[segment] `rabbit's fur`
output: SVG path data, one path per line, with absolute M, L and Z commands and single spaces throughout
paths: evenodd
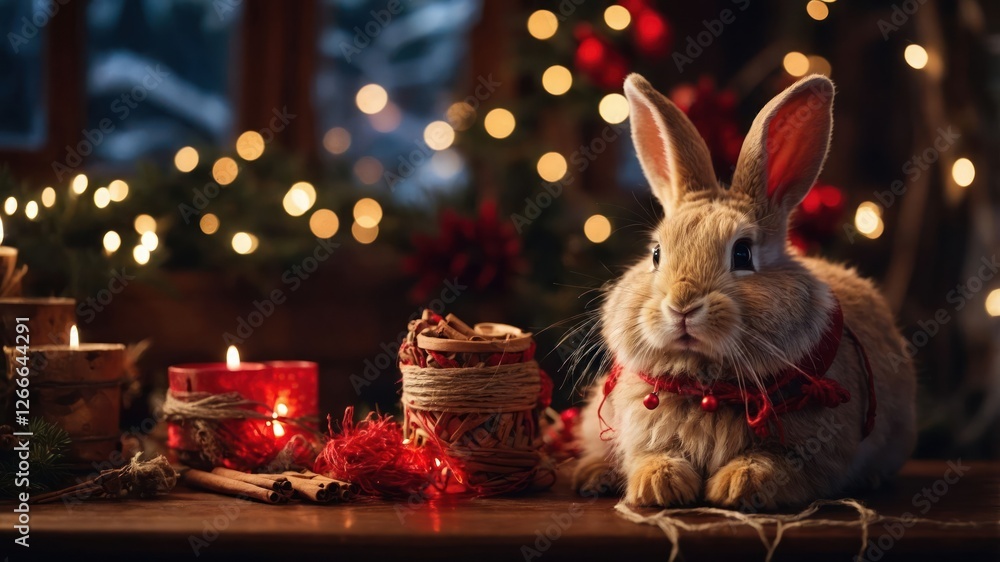
M 846 267 L 818 259 L 797 257 L 786 245 L 788 218 L 815 182 L 827 155 L 832 127 L 833 84 L 823 76 L 806 76 L 769 102 L 755 120 L 744 143 L 730 188 L 718 185 L 706 145 L 686 116 L 639 75 L 626 79 L 633 138 L 642 167 L 666 216 L 652 234 L 652 246 L 661 248 L 658 268 L 647 254 L 611 286 L 602 310 L 602 337 L 623 371 L 599 414 L 614 431 L 602 441 L 597 407 L 604 398 L 603 379 L 593 387 L 578 433 L 584 451 L 573 480 L 580 491 L 593 492 L 610 477 L 620 483 L 628 504 L 670 506 L 705 500 L 716 505 L 742 509 L 771 509 L 780 505 L 799 504 L 857 487 L 873 485 L 898 470 L 915 444 L 915 375 L 889 308 L 873 284 Z M 870 357 L 877 399 L 877 417 L 873 432 L 865 438 L 861 433 L 870 399 L 863 362 L 852 340 L 845 335 L 827 375 L 851 392 L 851 400 L 834 408 L 812 407 L 783 414 L 784 445 L 775 434 L 761 439 L 748 428 L 744 407 L 725 403 L 709 414 L 692 397 L 660 392 L 660 406 L 650 411 L 641 402 L 652 389 L 636 372 L 665 376 L 679 372 L 709 383 L 716 379 L 758 386 L 809 354 L 821 337 L 837 300 L 842 308 L 845 325 L 854 331 Z M 732 247 L 739 239 L 750 239 L 754 270 L 732 270 Z

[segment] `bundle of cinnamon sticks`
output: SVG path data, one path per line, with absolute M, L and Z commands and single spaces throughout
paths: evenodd
M 287 471 L 281 474 L 260 474 L 246 473 L 217 466 L 210 472 L 193 469 L 188 469 L 181 478 L 190 486 L 218 493 L 242 497 L 270 504 L 278 504 L 285 503 L 294 497 L 316 503 L 327 503 L 350 500 L 357 492 L 352 484 L 328 478 L 310 471 L 299 472 Z

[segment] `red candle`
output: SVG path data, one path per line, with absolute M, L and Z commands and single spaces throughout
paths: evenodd
M 238 406 L 256 413 L 247 419 L 231 418 L 209 421 L 214 425 L 224 458 L 216 460 L 214 464 L 245 470 L 257 468 L 269 462 L 294 436 L 301 435 L 312 441 L 316 424 L 318 407 L 317 402 L 318 369 L 316 363 L 299 361 L 283 361 L 264 363 L 240 362 L 234 348 L 230 347 L 226 363 L 185 364 L 170 367 L 168 373 L 170 392 L 175 400 L 189 402 L 210 395 L 236 393 L 248 403 Z M 171 421 L 168 427 L 168 444 L 186 460 L 192 461 L 198 458 L 204 447 L 204 439 L 199 439 L 191 420 Z

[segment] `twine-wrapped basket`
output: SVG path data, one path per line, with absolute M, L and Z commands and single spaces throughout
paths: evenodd
M 467 490 L 479 495 L 491 495 L 550 487 L 556 479 L 551 461 L 542 452 L 539 417 L 551 400 L 552 383 L 534 360 L 535 344 L 530 334 L 508 325 L 487 323 L 470 327 L 451 314 L 444 318 L 426 309 L 420 319 L 412 321 L 399 353 L 399 366 L 402 373 L 402 401 L 404 409 L 403 437 L 419 445 L 436 445 L 447 457 L 447 463 L 455 468 L 454 475 Z

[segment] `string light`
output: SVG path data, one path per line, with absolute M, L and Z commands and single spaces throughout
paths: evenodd
M 537 164 L 537 172 L 543 180 L 550 182 L 556 182 L 563 178 L 567 172 L 568 168 L 567 162 L 563 156 L 556 152 L 549 152 L 540 157 Z
M 952 167 L 952 177 L 956 184 L 961 187 L 968 187 L 974 181 L 975 175 L 975 168 L 972 162 L 967 158 L 960 158 L 955 161 Z
M 33 220 L 37 217 L 39 208 L 37 201 L 32 200 L 25 203 L 25 215 L 29 220 Z
M 438 120 L 428 124 L 424 131 L 424 140 L 431 149 L 438 151 L 444 150 L 451 146 L 455 138 L 455 131 L 447 122 Z
M 985 303 L 986 310 L 989 315 L 995 317 L 1000 317 L 1000 289 L 993 289 L 987 296 Z
M 17 200 L 13 197 L 8 197 L 4 203 L 4 212 L 8 215 L 12 215 L 16 212 L 18 205 Z
M 265 149 L 265 143 L 263 137 L 259 132 L 250 130 L 243 133 L 237 138 L 236 145 L 236 150 L 238 155 L 245 160 L 250 161 L 258 159 L 263 153 Z
M 185 146 L 177 151 L 174 158 L 175 167 L 180 171 L 186 173 L 195 169 L 199 161 L 199 155 L 196 149 L 190 146 Z
M 539 40 L 545 40 L 551 38 L 556 32 L 558 28 L 558 19 L 553 12 L 546 10 L 537 10 L 530 15 L 527 21 L 527 28 L 530 35 Z
M 927 65 L 929 58 L 927 51 L 921 46 L 917 44 L 911 44 L 904 49 L 904 59 L 908 65 L 915 69 L 922 69 Z
M 324 136 L 323 141 L 324 148 L 333 155 L 340 155 L 347 151 L 351 144 L 351 135 L 347 130 L 341 127 L 335 127 L 327 131 Z
M 329 238 L 335 235 L 339 228 L 339 220 L 336 214 L 332 211 L 328 209 L 317 209 L 311 216 L 309 222 L 310 230 L 315 237 L 322 238 Z
M 514 131 L 516 124 L 514 116 L 509 110 L 502 108 L 496 108 L 487 113 L 484 119 L 484 126 L 488 134 L 494 138 L 501 139 L 508 137 Z
M 611 224 L 607 217 L 599 214 L 595 214 L 588 218 L 584 225 L 584 233 L 587 239 L 596 244 L 606 241 L 611 236 Z
M 446 119 L 453 128 L 458 131 L 463 131 L 469 129 L 474 123 L 476 115 L 475 109 L 468 102 L 457 102 L 450 105 L 446 112 Z
M 462 159 L 455 150 L 445 150 L 434 154 L 431 158 L 430 163 L 430 169 L 439 177 L 443 179 L 451 179 L 461 171 L 463 164 Z
M 802 53 L 793 51 L 786 54 L 783 60 L 783 66 L 786 72 L 791 75 L 797 77 L 803 76 L 808 72 L 809 66 L 809 59 Z
M 379 203 L 373 199 L 369 198 L 363 198 L 356 203 L 353 209 L 353 215 L 357 225 L 362 228 L 369 229 L 377 227 L 383 215 L 382 209 Z
M 294 217 L 301 216 L 306 212 L 314 205 L 316 198 L 316 191 L 312 184 L 305 182 L 297 182 L 290 187 L 283 199 L 283 205 L 285 212 Z
M 43 207 L 47 208 L 51 208 L 55 204 L 56 198 L 56 193 L 54 188 L 50 187 L 45 187 L 42 191 L 40 198 L 41 203 Z
M 884 225 L 882 219 L 882 209 L 876 204 L 869 201 L 865 201 L 858 206 L 855 216 L 855 226 L 857 231 L 863 235 L 871 239 L 876 239 L 881 236 L 884 230 Z
M 218 231 L 220 224 L 218 217 L 212 213 L 206 213 L 199 221 L 199 226 L 202 232 L 207 235 L 211 235 Z
M 398 106 L 390 102 L 379 112 L 369 117 L 371 122 L 372 128 L 379 132 L 386 133 L 392 132 L 398 128 L 402 121 L 402 113 Z
M 136 217 L 134 221 L 134 227 L 137 233 L 141 235 L 149 231 L 155 231 L 157 227 L 156 220 L 151 216 L 147 214 L 141 214 Z
M 617 93 L 612 93 L 603 97 L 599 104 L 599 113 L 604 120 L 611 124 L 615 124 L 623 122 L 629 116 L 629 110 L 627 98 L 621 94 Z
M 158 238 L 154 231 L 146 231 L 141 235 L 140 240 L 141 245 L 151 252 L 155 250 L 158 246 Z
M 114 253 L 121 247 L 121 239 L 119 234 L 115 231 L 107 231 L 103 238 L 103 245 L 105 252 L 109 255 Z
M 129 190 L 129 186 L 124 180 L 116 179 L 109 183 L 108 188 L 110 195 L 111 201 L 116 202 L 121 202 L 128 196 Z
M 94 191 L 94 203 L 97 208 L 102 209 L 108 206 L 111 202 L 111 198 L 110 191 L 105 187 L 101 187 Z
M 806 10 L 809 16 L 814 20 L 821 21 L 827 18 L 829 14 L 829 8 L 822 0 L 810 0 L 806 6 Z
M 378 235 L 379 231 L 378 227 L 376 226 L 369 228 L 364 227 L 356 222 L 352 224 L 352 235 L 355 239 L 357 241 L 362 244 L 369 244 L 375 241 Z
M 627 9 L 620 5 L 612 5 L 605 10 L 604 15 L 604 19 L 609 28 L 616 30 L 623 30 L 627 28 L 631 21 L 631 14 Z
M 72 179 L 71 186 L 72 192 L 78 195 L 82 194 L 86 191 L 89 182 L 87 176 L 84 174 L 79 174 Z
M 372 156 L 366 156 L 359 159 L 354 165 L 353 170 L 356 177 L 365 185 L 373 185 L 381 179 L 384 169 L 380 161 Z
M 830 76 L 832 72 L 832 68 L 828 60 L 821 56 L 817 55 L 808 56 L 809 73 L 821 74 L 826 76 Z
M 254 252 L 257 248 L 259 242 L 256 236 L 246 232 L 236 232 L 232 239 L 232 246 L 235 252 L 242 255 L 246 255 Z
M 149 261 L 150 257 L 150 253 L 148 249 L 142 245 L 138 245 L 133 248 L 133 257 L 137 264 L 141 265 L 145 265 Z
M 369 84 L 362 87 L 358 92 L 356 96 L 356 103 L 358 107 L 362 112 L 370 115 L 375 114 L 382 110 L 388 102 L 388 95 L 385 89 L 381 86 L 377 84 Z
M 549 93 L 557 96 L 566 93 L 572 87 L 572 73 L 566 67 L 559 65 L 554 65 L 546 69 L 542 76 L 542 84 L 544 89 Z
M 237 178 L 239 171 L 239 167 L 235 160 L 229 157 L 221 157 L 213 164 L 212 173 L 213 177 L 218 184 L 223 186 L 231 184 Z

